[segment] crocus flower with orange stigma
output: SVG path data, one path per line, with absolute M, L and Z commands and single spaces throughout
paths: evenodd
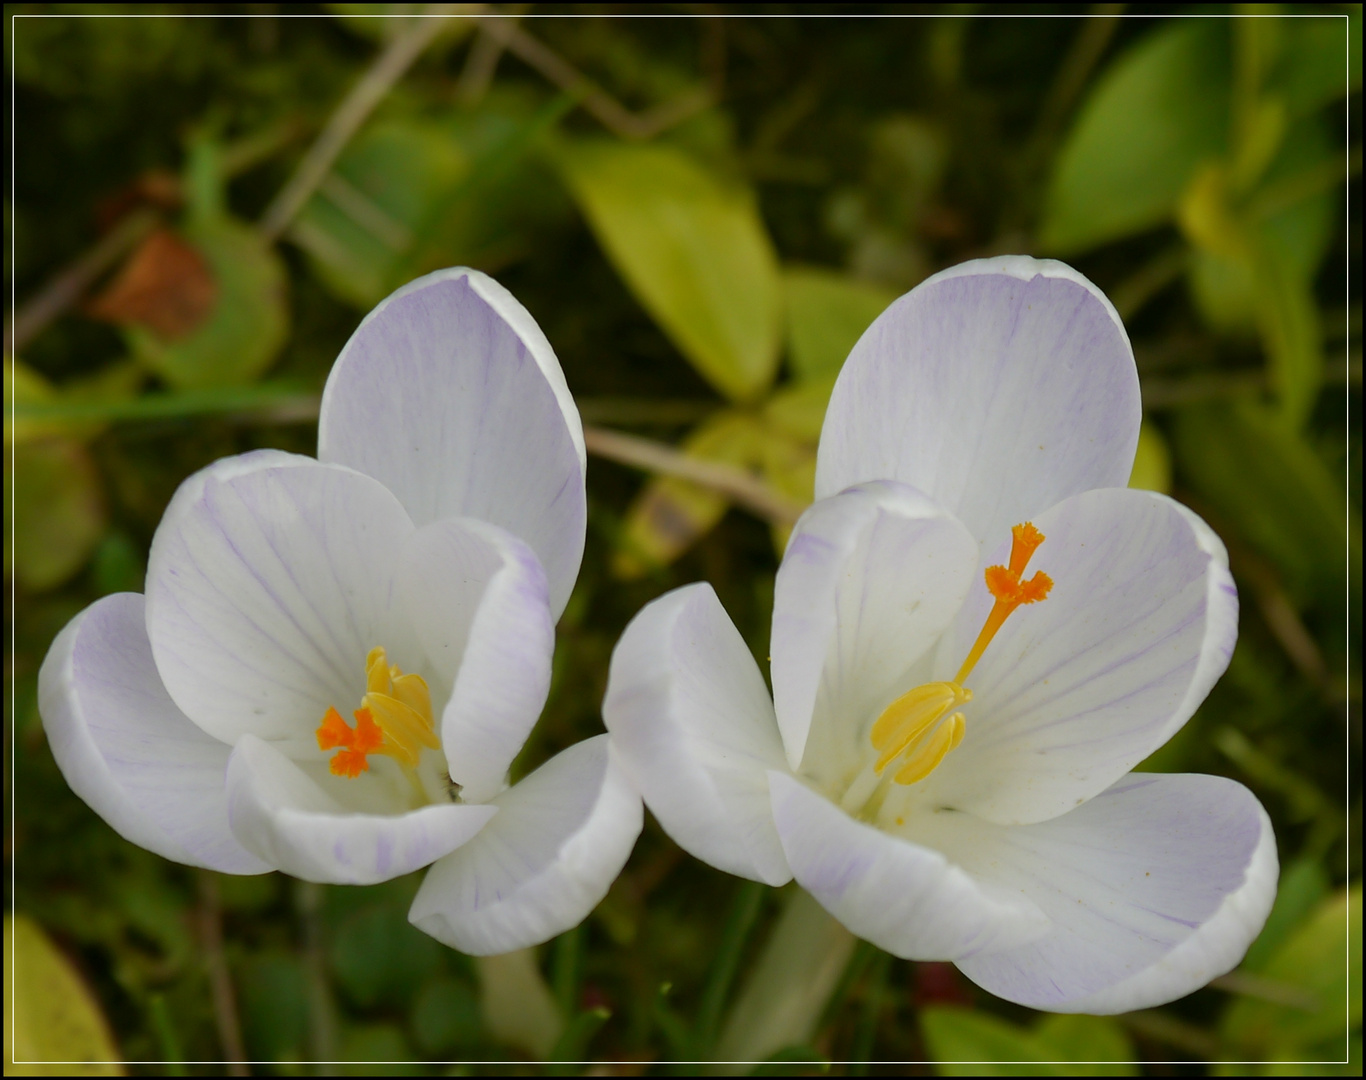
M 526 310 L 499 284 L 477 271 L 451 269 L 412 282 L 384 301 L 361 323 L 331 371 L 322 402 L 318 459 L 266 450 L 218 461 L 185 481 L 168 506 L 151 546 L 146 593 L 109 595 L 79 614 L 55 640 L 40 672 L 40 707 L 54 756 L 72 788 L 127 839 L 174 860 L 230 873 L 286 872 L 317 883 L 373 884 L 432 864 L 409 917 L 421 928 L 468 953 L 497 953 L 542 941 L 578 923 L 606 893 L 642 828 L 642 806 L 602 736 L 574 745 L 510 788 L 506 778 L 548 695 L 555 624 L 577 577 L 585 536 L 584 447 L 580 420 L 551 346 Z
M 1275 894 L 1278 856 L 1267 813 L 1244 787 L 1221 777 L 1131 772 L 1189 719 L 1227 665 L 1237 634 L 1237 597 L 1220 539 L 1190 511 L 1161 494 L 1127 489 L 1142 411 L 1129 339 L 1112 305 L 1091 283 L 1061 263 L 1007 257 L 966 263 L 934 276 L 890 306 L 855 346 L 834 388 L 819 446 L 815 502 L 797 523 L 778 571 L 771 639 L 772 691 L 708 585 L 687 586 L 653 601 L 627 628 L 613 658 L 604 713 L 615 748 L 663 827 L 687 850 L 718 868 L 775 885 L 794 878 L 853 933 L 902 958 L 951 961 L 987 991 L 1036 1009 L 1106 1013 L 1142 1008 L 1184 995 L 1235 966 L 1263 924 Z

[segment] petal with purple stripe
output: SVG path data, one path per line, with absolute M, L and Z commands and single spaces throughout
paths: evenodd
M 1048 598 L 1013 612 L 964 683 L 975 695 L 965 708 L 966 733 L 960 746 L 913 793 L 917 803 L 951 807 L 1005 824 L 1022 824 L 1056 817 L 1103 791 L 1170 738 L 1191 716 L 1229 662 L 1237 632 L 1237 600 L 1222 543 L 1197 517 L 1161 494 L 1123 489 L 1095 490 L 1069 499 L 1034 519 L 1046 538 L 1029 563 L 1029 572 L 1045 571 L 1054 582 Z M 937 654 L 936 678 L 953 678 L 994 603 L 980 577 Z M 1004 562 L 1008 553 L 1002 548 L 991 561 Z
M 1141 419 L 1139 384 L 1127 336 L 1113 307 L 1093 284 L 1062 263 L 1012 256 L 968 262 L 930 278 L 886 309 L 856 344 L 837 381 L 824 422 L 818 458 L 816 495 L 823 498 L 862 481 L 893 478 L 920 489 L 955 514 L 980 541 L 993 546 L 1013 526 L 1071 495 L 1094 488 L 1126 485 L 1131 470 Z

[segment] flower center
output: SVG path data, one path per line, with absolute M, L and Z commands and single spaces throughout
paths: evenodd
M 897 784 L 910 785 L 926 778 L 961 741 L 966 728 L 963 713 L 951 710 L 973 699 L 971 690 L 962 685 L 1008 617 L 1020 606 L 1037 602 L 1047 597 L 1053 583 L 1041 570 L 1025 581 L 1023 575 L 1030 558 L 1046 538 L 1028 521 L 1012 528 L 1012 549 L 1008 566 L 993 565 L 985 570 L 985 582 L 996 603 L 953 681 L 921 684 L 892 702 L 880 715 L 871 729 L 871 742 L 878 755 L 874 769 L 879 776 L 891 762 L 901 760 L 892 778 Z
M 366 658 L 366 692 L 353 715 L 357 725 L 353 728 L 348 725 L 335 707 L 329 707 L 316 732 L 319 748 L 325 751 L 340 747 L 329 763 L 333 775 L 355 778 L 369 769 L 368 754 L 379 754 L 395 758 L 407 773 L 416 768 L 424 748 L 438 749 L 440 743 L 435 731 L 429 690 L 424 680 L 417 674 L 404 674 L 398 666 L 388 664 L 384 647 L 374 647 Z

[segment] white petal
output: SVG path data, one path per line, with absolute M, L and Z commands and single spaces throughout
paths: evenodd
M 773 823 L 769 803 L 768 770 L 787 767 L 768 691 L 751 654 L 709 585 L 702 583 L 675 590 L 647 605 L 628 625 L 613 652 L 603 716 L 626 769 L 666 832 L 693 856 L 731 873 L 779 886 L 791 878 Z
M 463 796 L 469 802 L 486 802 L 503 788 L 507 771 L 539 716 L 549 691 L 554 635 L 544 572 L 530 547 L 498 527 L 471 519 L 447 518 L 421 529 L 411 537 L 403 553 L 398 577 L 406 606 L 429 659 L 452 691 L 441 719 L 441 736 L 451 778 L 464 787 Z
M 952 621 L 970 587 L 978 558 L 978 544 L 959 522 L 921 493 L 893 481 L 861 485 L 812 505 L 797 523 L 777 574 L 772 635 L 772 671 L 775 709 L 790 765 L 814 776 L 825 775 L 864 750 L 867 728 L 889 702 L 910 688 L 908 672 Z
M 991 826 L 963 815 L 938 815 L 919 832 L 980 878 L 1030 898 L 1051 920 L 1049 933 L 1020 947 L 958 961 L 964 973 L 992 993 L 1030 1007 L 1055 1011 L 1113 1013 L 1160 1004 L 1188 994 L 1235 966 L 1263 926 L 1275 895 L 1277 866 L 1274 837 L 1265 811 L 1245 787 L 1224 778 L 1195 775 L 1134 774 L 1064 817 L 1027 827 Z
M 1237 635 L 1237 600 L 1222 544 L 1196 516 L 1156 493 L 1110 488 L 1073 497 L 1035 519 L 1045 538 L 1026 571 L 1044 570 L 1055 584 L 1045 601 L 1015 610 L 965 682 L 976 696 L 964 709 L 968 729 L 962 743 L 921 786 L 925 799 L 1010 825 L 1041 821 L 1063 813 L 1110 786 L 1174 734 L 1189 719 L 1229 661 Z M 992 601 L 979 577 L 937 660 L 938 677 L 951 678 L 984 622 Z M 1004 547 L 993 561 L 1006 561 Z
M 51 749 L 69 785 L 123 837 L 166 858 L 227 873 L 252 874 L 272 869 L 238 844 L 229 828 L 225 784 L 229 747 L 205 734 L 185 717 L 168 696 L 155 667 L 146 633 L 142 595 L 127 593 L 104 597 L 79 615 L 56 637 L 38 676 L 40 709 Z
M 363 694 L 365 657 L 372 647 L 384 645 L 392 662 L 407 670 L 421 669 L 424 657 L 395 594 L 394 566 L 413 525 L 395 498 L 376 481 L 352 470 L 302 459 L 243 472 L 241 461 L 227 458 L 191 478 L 173 501 L 154 538 L 148 569 L 147 626 L 157 666 L 174 702 L 200 727 L 229 745 L 245 732 L 288 743 L 291 753 L 319 755 L 313 733 L 330 705 L 348 715 Z
M 377 306 L 360 325 L 333 366 L 324 394 L 319 431 L 319 459 L 347 464 L 379 480 L 395 493 L 418 526 L 449 516 L 469 516 L 497 524 L 529 543 L 546 569 L 555 617 L 562 611 L 577 575 L 585 537 L 585 457 L 581 423 L 554 352 L 530 315 L 504 288 L 480 272 L 461 268 L 436 272 L 406 285 Z
M 233 831 L 244 846 L 283 871 L 305 880 L 333 884 L 372 884 L 407 874 L 439 859 L 470 840 L 497 812 L 495 807 L 448 804 L 430 805 L 395 815 L 348 812 L 294 762 L 254 735 L 243 735 L 230 755 L 227 779 L 229 814 Z
M 1062 263 L 1011 257 L 965 263 L 929 279 L 887 309 L 856 344 L 838 379 L 826 414 L 818 457 L 816 495 L 824 498 L 853 484 L 876 479 L 897 479 L 920 489 L 953 512 L 979 540 L 993 545 L 1013 524 L 1028 519 L 1067 496 L 1094 488 L 1126 485 L 1133 461 L 1141 417 L 1139 386 L 1129 341 L 1112 306 L 1094 286 Z
M 1027 941 L 1046 931 L 1048 923 L 1032 903 L 975 879 L 936 850 L 915 844 L 858 821 L 792 777 L 776 772 L 770 774 L 774 819 L 795 879 L 850 931 L 898 957 L 921 960 L 955 960 L 987 950 L 997 950 Z
M 603 734 L 570 747 L 494 800 L 499 816 L 471 842 L 433 866 L 414 901 L 409 921 L 446 944 L 470 955 L 491 955 L 537 944 L 579 924 L 602 899 L 626 862 L 644 821 L 640 799 L 609 751 L 608 737 Z

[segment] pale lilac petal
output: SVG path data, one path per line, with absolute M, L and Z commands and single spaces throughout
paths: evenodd
M 933 814 L 913 831 L 922 841 L 951 852 L 954 860 L 980 880 L 1029 899 L 1050 918 L 1051 928 L 1045 936 L 1011 949 L 979 953 L 958 962 L 966 975 L 994 994 L 1030 1007 L 1058 1011 L 1108 1013 L 1148 1007 L 1188 994 L 1235 966 L 1261 929 L 1276 893 L 1277 861 L 1269 818 L 1256 799 L 1242 785 L 1216 776 L 1135 774 L 1068 814 L 1040 824 L 1015 827 L 990 825 L 963 814 Z
M 666 832 L 686 851 L 722 870 L 777 886 L 791 877 L 773 824 L 769 803 L 768 770 L 788 768 L 767 688 L 752 656 L 709 585 L 702 583 L 675 590 L 647 605 L 626 628 L 613 653 L 603 715 L 624 766 Z
M 1095 287 L 1063 263 L 1007 257 L 965 263 L 931 278 L 889 307 L 861 338 L 841 371 L 826 414 L 818 458 L 816 494 L 819 499 L 868 480 L 895 479 L 919 488 L 956 515 L 979 540 L 993 546 L 1013 524 L 1029 519 L 1067 496 L 1094 488 L 1126 485 L 1131 470 L 1141 419 L 1139 385 L 1128 339 L 1112 306 Z
M 626 862 L 644 821 L 640 799 L 609 751 L 608 737 L 604 734 L 572 746 L 493 800 L 499 815 L 469 843 L 432 866 L 412 905 L 409 921 L 447 945 L 472 955 L 491 955 L 538 944 L 579 924 L 601 901 Z
M 339 356 L 325 388 L 319 430 L 319 459 L 351 466 L 381 481 L 394 492 L 419 527 L 449 516 L 467 516 L 498 524 L 531 545 L 546 570 L 555 617 L 562 611 L 577 575 L 586 534 L 585 459 L 581 422 L 552 349 L 530 315 L 503 287 L 476 270 L 452 269 L 430 274 L 401 288 L 369 313 Z
M 420 672 L 426 662 L 397 597 L 393 570 L 413 526 L 397 500 L 375 480 L 346 468 L 298 458 L 245 471 L 240 459 L 225 459 L 191 478 L 174 499 L 153 540 L 148 571 L 147 627 L 157 667 L 174 702 L 201 728 L 230 745 L 246 731 L 287 744 L 292 755 L 319 754 L 313 734 L 329 706 L 348 716 L 363 695 L 368 650 L 383 645 L 391 663 Z
M 429 659 L 443 684 L 454 686 L 439 723 L 450 777 L 464 787 L 463 798 L 471 802 L 485 802 L 503 789 L 507 771 L 539 716 L 549 690 L 554 634 L 544 571 L 529 546 L 496 526 L 470 519 L 446 518 L 416 531 L 403 550 L 398 577 L 406 607 Z
M 907 674 L 951 622 L 971 584 L 978 559 L 978 544 L 959 522 L 921 493 L 893 481 L 863 484 L 812 505 L 797 523 L 777 575 L 771 651 L 775 709 L 790 765 L 816 778 L 838 770 L 864 751 L 868 727 L 887 704 L 910 688 Z
M 894 955 L 915 960 L 955 960 L 1024 943 L 1046 931 L 1049 924 L 1032 902 L 974 878 L 937 851 L 908 841 L 856 820 L 793 777 L 775 771 L 770 774 L 773 815 L 794 878 L 853 933 Z
M 496 807 L 452 804 L 429 805 L 395 814 L 358 813 L 349 811 L 295 763 L 266 742 L 252 735 L 241 736 L 228 763 L 227 790 L 231 827 L 243 846 L 274 866 L 303 880 L 335 884 L 372 884 L 410 873 L 440 859 L 471 839 L 497 812 Z M 362 783 L 363 777 L 347 783 Z
M 253 874 L 272 869 L 239 845 L 229 828 L 225 784 L 229 747 L 205 734 L 185 717 L 168 696 L 155 667 L 146 633 L 143 596 L 126 593 L 104 597 L 73 619 L 52 644 L 39 675 L 39 704 L 50 748 L 69 785 L 123 837 L 169 859 L 226 873 Z
M 1054 818 L 1107 788 L 1160 746 L 1188 720 L 1229 662 L 1237 632 L 1237 598 L 1222 544 L 1198 518 L 1163 495 L 1113 488 L 1071 497 L 1034 520 L 1045 536 L 1026 572 L 1046 571 L 1055 583 L 1047 600 L 1015 610 L 965 682 L 976 696 L 963 710 L 967 725 L 963 742 L 921 786 L 924 799 L 1009 825 Z M 951 679 L 986 618 L 992 602 L 980 577 L 938 654 L 937 676 Z M 992 561 L 1004 562 L 1008 551 L 1002 546 Z

